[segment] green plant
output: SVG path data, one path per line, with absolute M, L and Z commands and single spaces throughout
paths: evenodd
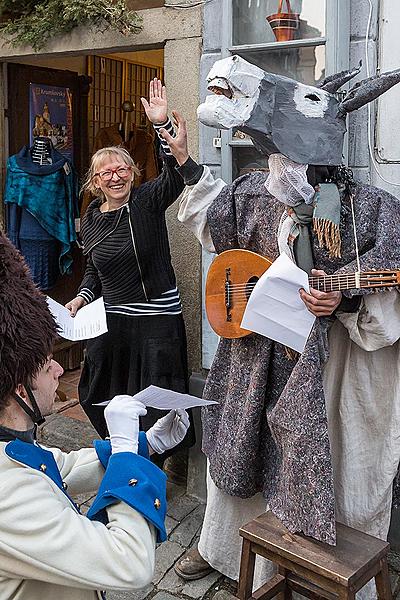
M 10 42 L 13 46 L 30 45 L 37 51 L 45 47 L 48 41 L 57 36 L 67 34 L 77 27 L 82 25 L 96 28 L 103 32 L 107 29 L 112 28 L 126 35 L 139 33 L 142 28 L 142 19 L 135 12 L 126 9 L 125 0 L 0 0 L 0 15 L 4 20 L 0 25 L 0 30 L 4 36 L 9 37 Z

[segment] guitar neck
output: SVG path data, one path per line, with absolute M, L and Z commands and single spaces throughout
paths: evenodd
M 400 271 L 386 271 L 375 271 L 323 276 L 310 276 L 309 281 L 310 287 L 324 292 L 339 291 L 352 289 L 390 287 L 400 285 Z

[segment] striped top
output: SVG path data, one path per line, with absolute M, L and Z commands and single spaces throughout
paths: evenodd
M 116 305 L 105 302 L 105 309 L 107 313 L 118 314 L 128 316 L 140 316 L 169 315 L 176 315 L 182 313 L 182 308 L 179 291 L 176 287 L 168 291 L 163 292 L 159 298 L 151 299 L 145 303 L 131 303 Z M 88 303 L 92 302 L 95 298 L 93 292 L 87 288 L 82 288 L 78 294 L 81 297 Z
M 106 313 L 118 314 L 128 316 L 144 316 L 167 315 L 176 315 L 182 313 L 182 309 L 180 297 L 177 287 L 166 292 L 162 293 L 161 297 L 156 299 L 151 299 L 146 303 L 133 303 L 122 305 L 117 305 L 105 304 Z
M 166 122 L 162 124 L 153 124 L 153 127 L 160 141 L 161 146 L 164 153 L 168 156 L 172 156 L 171 150 L 167 142 L 161 137 L 160 133 L 160 129 L 164 129 L 173 137 L 177 136 L 176 135 L 175 129 L 169 117 Z

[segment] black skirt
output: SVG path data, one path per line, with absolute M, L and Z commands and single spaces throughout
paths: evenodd
M 107 314 L 108 332 L 96 338 L 87 341 L 85 360 L 79 384 L 79 398 L 82 406 L 96 430 L 104 439 L 108 434 L 103 408 L 93 405 L 111 399 L 116 395 L 125 394 L 133 395 L 150 385 L 154 385 L 164 388 L 184 393 L 188 391 L 188 375 L 186 334 L 182 315 L 129 316 L 113 314 Z M 148 430 L 157 419 L 165 415 L 165 411 L 148 408 L 147 416 L 141 418 L 141 429 Z M 164 458 L 182 448 L 191 446 L 194 442 L 194 430 L 190 414 L 191 425 L 185 439 L 172 451 L 165 453 Z

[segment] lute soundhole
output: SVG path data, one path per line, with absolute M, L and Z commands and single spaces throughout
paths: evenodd
M 247 301 L 248 301 L 251 294 L 255 286 L 259 279 L 257 276 L 252 276 L 248 281 L 245 288 L 245 293 Z

